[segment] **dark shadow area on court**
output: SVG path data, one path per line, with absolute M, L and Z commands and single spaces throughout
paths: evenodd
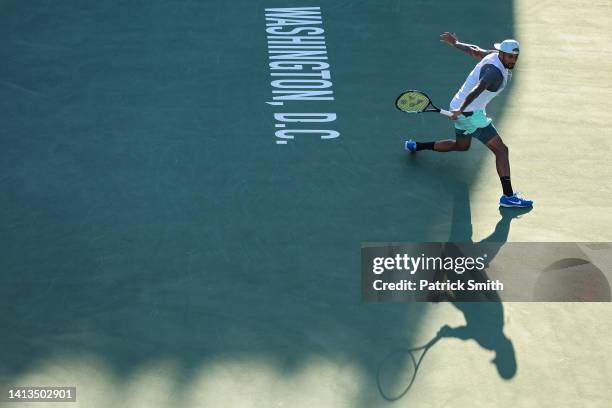
M 437 41 L 441 31 L 457 31 L 461 40 L 487 47 L 513 33 L 512 3 L 439 2 L 321 2 L 336 102 L 286 108 L 338 113 L 339 140 L 327 142 L 306 138 L 282 147 L 274 145 L 273 107 L 267 105 L 271 92 L 265 40 L 264 8 L 312 4 L 282 1 L 270 2 L 232 2 L 108 1 L 92 5 L 74 1 L 3 2 L 1 18 L 0 115 L 4 133 L 0 141 L 1 250 L 0 265 L 0 380 L 10 380 L 57 356 L 95 354 L 107 362 L 119 378 L 127 378 L 136 368 L 161 357 L 172 357 L 181 364 L 184 383 L 201 366 L 235 355 L 266 357 L 288 376 L 313 356 L 350 361 L 364 371 L 373 388 L 379 358 L 401 341 L 412 338 L 430 304 L 362 304 L 359 295 L 359 247 L 363 241 L 443 241 L 469 226 L 470 218 L 452 220 L 469 208 L 468 191 L 477 171 L 496 172 L 480 166 L 486 153 L 480 145 L 463 154 L 405 156 L 402 149 L 403 138 L 452 137 L 452 128 L 446 119 L 436 116 L 405 117 L 393 107 L 395 96 L 406 88 L 422 88 L 444 107 L 477 61 Z M 490 306 L 477 304 L 461 308 L 471 329 L 489 331 L 491 327 L 477 322 Z M 382 403 L 366 390 L 357 405 L 367 407 Z M 490 114 L 499 119 L 504 95 L 494 102 Z M 497 320 L 502 310 L 490 310 Z

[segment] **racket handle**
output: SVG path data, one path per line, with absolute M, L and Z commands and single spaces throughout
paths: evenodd
M 440 112 L 440 114 L 444 115 L 448 117 L 452 116 L 452 113 L 449 111 L 441 109 Z

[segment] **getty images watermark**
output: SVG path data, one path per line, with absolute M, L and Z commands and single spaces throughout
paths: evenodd
M 402 271 L 411 275 L 422 274 L 429 271 L 451 273 L 461 275 L 468 271 L 472 272 L 476 271 L 481 273 L 485 270 L 487 253 L 480 257 L 458 257 L 426 256 L 422 254 L 416 257 L 405 254 L 397 254 L 393 257 L 375 257 L 372 261 L 372 274 L 379 275 L 391 271 Z M 421 279 L 417 281 L 406 279 L 398 281 L 386 282 L 381 278 L 373 281 L 372 286 L 375 291 L 398 290 L 415 291 L 419 290 L 440 291 L 454 291 L 461 290 L 478 291 L 503 290 L 503 283 L 498 280 L 481 282 L 474 279 L 468 279 L 467 281 L 459 280 L 432 281 L 428 279 Z
M 361 249 L 362 297 L 365 302 L 396 301 L 560 301 L 594 301 L 599 302 L 611 300 L 610 280 L 612 276 L 612 243 L 556 243 L 446 242 L 442 243 L 363 243 Z

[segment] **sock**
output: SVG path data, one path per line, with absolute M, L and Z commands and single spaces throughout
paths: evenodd
M 424 150 L 433 150 L 435 142 L 417 142 L 417 146 L 416 149 L 417 151 Z
M 512 188 L 511 181 L 509 176 L 502 176 L 504 177 L 500 177 L 501 185 L 502 183 L 503 194 L 507 196 L 512 196 L 514 193 Z

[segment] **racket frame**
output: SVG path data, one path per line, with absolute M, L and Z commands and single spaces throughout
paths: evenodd
M 453 116 L 451 112 L 447 110 L 441 109 L 434 105 L 430 97 L 424 92 L 417 90 L 407 90 L 403 92 L 396 98 L 395 105 L 397 109 L 405 113 L 414 114 L 430 112 L 437 112 L 443 115 L 448 117 Z M 424 110 L 414 112 L 410 112 L 403 110 L 398 106 L 398 102 L 400 98 L 408 92 L 414 92 L 419 93 L 425 96 L 429 101 L 429 103 Z M 433 108 L 428 110 L 430 106 Z

